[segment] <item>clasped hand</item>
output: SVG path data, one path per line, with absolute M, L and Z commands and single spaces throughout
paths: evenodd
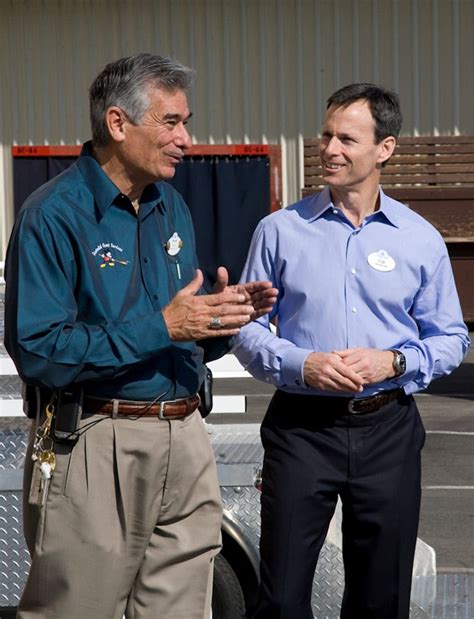
M 163 317 L 171 339 L 175 341 L 192 341 L 212 337 L 232 336 L 237 334 L 242 326 L 269 312 L 276 301 L 278 292 L 269 281 L 257 281 L 228 286 L 228 273 L 224 267 L 219 267 L 217 274 L 217 280 L 213 294 L 203 295 L 197 295 L 203 283 L 203 273 L 198 269 L 193 280 L 179 292 L 162 311 Z M 220 326 L 217 330 L 215 326 L 216 319 Z
M 357 393 L 363 391 L 364 385 L 373 384 L 383 381 L 394 376 L 393 363 L 393 353 L 389 350 L 383 350 L 368 348 L 353 348 L 329 353 L 319 352 L 312 352 L 306 359 L 304 366 L 304 376 L 306 384 L 314 388 L 323 390 L 351 392 Z

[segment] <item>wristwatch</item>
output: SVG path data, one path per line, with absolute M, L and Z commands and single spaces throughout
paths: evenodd
M 400 351 L 395 349 L 391 349 L 391 353 L 392 351 L 394 355 L 392 365 L 395 372 L 395 377 L 398 377 L 404 374 L 406 370 L 406 359 L 404 354 Z

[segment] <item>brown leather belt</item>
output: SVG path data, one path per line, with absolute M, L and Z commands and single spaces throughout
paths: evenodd
M 187 398 L 155 402 L 120 400 L 107 400 L 90 396 L 84 396 L 83 407 L 85 414 L 94 414 L 107 415 L 114 418 L 118 416 L 133 416 L 146 417 L 155 416 L 161 419 L 181 419 L 186 417 L 193 413 L 198 407 L 200 403 L 200 399 L 197 394 Z
M 347 411 L 353 414 L 360 414 L 374 412 L 383 406 L 396 399 L 405 392 L 401 389 L 396 389 L 377 394 L 366 398 L 362 398 L 358 399 L 354 398 L 347 400 Z

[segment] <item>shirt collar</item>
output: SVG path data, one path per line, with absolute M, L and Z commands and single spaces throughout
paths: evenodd
M 388 196 L 384 192 L 382 188 L 380 188 L 380 207 L 377 213 L 381 213 L 393 226 L 399 228 L 401 224 L 401 220 L 399 207 L 399 203 Z
M 373 218 L 379 219 L 384 218 L 391 224 L 396 227 L 400 227 L 400 217 L 398 211 L 394 204 L 395 201 L 385 194 L 381 187 L 380 190 L 380 208 L 373 214 Z M 329 188 L 325 187 L 319 194 L 315 195 L 308 205 L 311 210 L 311 214 L 308 218 L 309 223 L 319 218 L 330 209 L 334 208 L 331 197 Z
M 102 218 L 107 210 L 114 204 L 119 205 L 125 202 L 130 203 L 128 197 L 124 195 L 102 169 L 100 165 L 94 156 L 93 152 L 92 141 L 84 142 L 77 164 L 80 171 L 92 193 L 99 212 Z M 161 200 L 161 192 L 158 184 L 151 184 L 145 188 L 140 201 L 141 205 L 140 212 L 142 218 L 148 214 Z
M 328 187 L 325 187 L 320 193 L 313 196 L 308 205 L 310 207 L 311 213 L 310 217 L 308 218 L 308 222 L 310 223 L 321 217 L 325 212 L 331 208 L 334 208 L 331 198 L 330 192 Z

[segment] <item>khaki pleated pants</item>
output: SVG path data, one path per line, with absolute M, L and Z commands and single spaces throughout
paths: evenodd
M 18 619 L 122 619 L 123 614 L 128 619 L 207 619 L 211 613 L 213 560 L 220 547 L 220 529 L 222 509 L 214 459 L 208 436 L 201 415 L 197 411 L 183 420 L 172 420 L 120 418 L 115 420 L 97 415 L 82 419 L 84 432 L 75 447 L 57 445 L 57 462 L 43 507 L 28 502 L 32 472 L 31 439 L 25 463 L 24 516 L 25 537 L 32 557 L 32 565 L 17 615 Z

